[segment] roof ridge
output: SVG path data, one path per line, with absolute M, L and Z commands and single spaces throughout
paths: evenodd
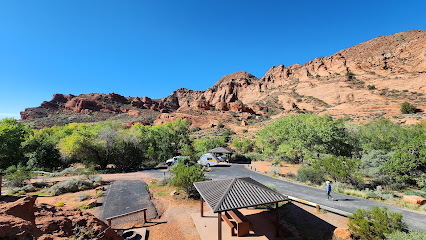
M 238 178 L 234 178 L 231 183 L 230 183 L 228 187 L 221 197 L 219 202 L 217 204 L 215 208 L 214 210 L 213 208 L 213 212 L 217 212 L 219 208 L 223 202 L 226 196 L 227 195 Z
M 241 178 L 238 178 L 241 180 L 245 182 L 258 188 L 260 188 L 275 194 L 277 194 L 281 196 L 285 196 L 284 195 L 276 191 L 275 191 L 268 187 L 264 185 L 265 187 L 255 184 L 252 183 L 248 181 L 244 180 L 245 179 L 249 179 L 253 181 L 257 182 L 257 181 L 249 177 L 245 177 Z M 258 183 L 260 184 L 259 181 Z M 261 185 L 263 185 L 262 183 Z

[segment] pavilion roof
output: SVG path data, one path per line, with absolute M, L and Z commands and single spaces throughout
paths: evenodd
M 235 152 L 231 149 L 226 147 L 217 147 L 219 148 L 215 148 L 209 151 L 211 153 L 233 153 Z
M 219 212 L 253 206 L 284 201 L 288 200 L 288 197 L 281 194 L 256 181 L 249 177 L 242 178 L 238 178 L 223 180 L 206 181 L 194 183 L 194 186 L 212 210 L 214 213 Z

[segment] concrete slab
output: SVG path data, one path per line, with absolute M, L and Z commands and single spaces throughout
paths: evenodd
M 275 237 L 275 225 L 273 221 L 273 215 L 266 211 L 265 210 L 248 208 L 250 209 L 239 209 L 249 220 L 253 225 L 253 231 L 251 231 L 249 235 L 242 237 L 232 236 L 229 226 L 224 222 L 222 222 L 222 240 L 242 240 L 246 239 L 255 240 L 265 240 L 269 239 L 274 240 L 281 240 L 286 238 L 279 237 Z M 200 213 L 192 214 L 192 218 L 194 222 L 201 239 L 204 240 L 218 240 L 218 228 L 217 213 L 213 213 L 212 211 L 204 212 L 204 217 L 200 217 Z

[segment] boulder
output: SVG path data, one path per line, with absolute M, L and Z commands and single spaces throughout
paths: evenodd
M 130 110 L 126 113 L 130 116 L 140 116 L 141 114 L 139 111 L 135 110 Z
M 151 103 L 152 105 L 152 101 L 151 98 L 150 98 L 146 96 L 142 98 L 142 102 L 150 105 Z
M 87 203 L 88 208 L 89 207 L 96 207 L 97 205 L 97 200 L 95 199 L 93 199 L 91 200 Z
M 110 93 L 109 95 L 108 93 L 108 97 L 112 100 L 111 101 L 120 103 L 127 104 L 129 102 L 128 99 L 121 95 L 114 93 Z
M 334 236 L 338 238 L 339 239 L 343 239 L 347 240 L 351 239 L 351 233 L 349 229 L 347 228 L 336 228 L 334 231 Z
M 422 205 L 426 203 L 426 199 L 420 196 L 412 195 L 404 195 L 403 198 L 404 201 L 415 204 Z

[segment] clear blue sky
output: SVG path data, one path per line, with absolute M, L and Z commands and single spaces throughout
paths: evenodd
M 260 78 L 271 67 L 281 64 L 288 65 L 305 62 L 317 57 L 330 55 L 340 50 L 375 37 L 415 29 L 426 29 L 426 1 L 380 1 L 376 0 L 362 1 L 220 1 L 160 1 L 128 0 L 124 1 L 94 0 L 28 1 L 0 0 L 0 118 L 7 116 L 17 117 L 25 108 L 38 106 L 43 100 L 50 100 L 54 93 L 75 94 L 94 92 L 99 93 L 115 92 L 127 96 L 148 96 L 154 98 L 165 97 L 179 87 L 200 90 L 210 87 L 224 75 L 244 69 Z

